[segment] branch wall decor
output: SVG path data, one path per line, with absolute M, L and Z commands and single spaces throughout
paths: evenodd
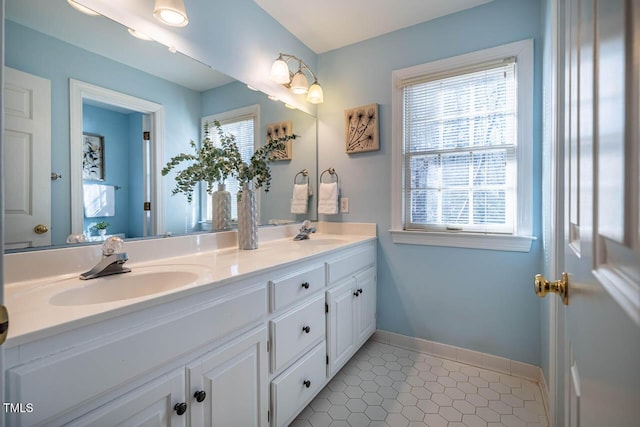
M 379 150 L 378 119 L 378 103 L 368 105 L 345 110 L 345 141 L 346 153 L 349 154 L 370 151 Z
M 281 122 L 271 123 L 266 125 L 266 141 L 267 143 L 273 139 L 277 139 L 293 135 L 292 125 L 292 121 L 285 121 Z M 284 150 L 274 151 L 271 156 L 271 161 L 292 160 L 292 139 L 285 142 L 286 146 Z

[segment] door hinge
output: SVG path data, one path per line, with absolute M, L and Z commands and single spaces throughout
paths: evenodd
M 147 141 L 151 140 L 150 131 L 143 131 L 143 140 Z
M 329 357 L 327 353 L 326 358 L 326 364 L 329 365 Z
M 151 202 L 144 202 L 143 205 L 143 210 L 146 211 L 151 211 Z
M 271 350 L 271 342 L 269 341 L 267 341 L 266 346 L 267 352 L 270 352 Z
M 329 308 L 328 303 L 325 303 L 325 313 L 328 313 L 329 312 Z

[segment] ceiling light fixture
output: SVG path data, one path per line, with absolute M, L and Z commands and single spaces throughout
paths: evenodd
M 80 4 L 73 0 L 67 0 L 68 4 L 72 6 L 75 9 L 85 14 L 92 16 L 99 16 L 100 14 Z
M 288 88 L 295 94 L 307 94 L 307 100 L 314 104 L 323 103 L 323 92 L 316 75 L 301 59 L 293 55 L 280 53 L 278 58 L 274 62 L 271 69 L 270 76 L 271 80 Z M 290 71 L 288 63 L 291 59 L 298 62 L 298 70 L 294 73 Z M 306 71 L 313 77 L 314 81 L 310 88 L 305 72 Z
M 183 0 L 155 0 L 153 16 L 165 24 L 171 26 L 182 27 L 186 26 L 189 22 Z

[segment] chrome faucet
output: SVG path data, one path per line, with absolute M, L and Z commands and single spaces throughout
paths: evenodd
M 317 232 L 315 227 L 310 227 L 311 223 L 309 220 L 305 220 L 302 225 L 301 229 L 300 229 L 298 234 L 295 236 L 293 240 L 296 241 L 302 240 L 309 239 L 309 233 L 313 233 Z
M 90 270 L 80 275 L 79 278 L 83 280 L 87 280 L 115 274 L 127 273 L 131 271 L 131 269 L 122 266 L 128 259 L 127 253 L 121 251 L 123 250 L 124 243 L 120 237 L 110 237 L 102 244 L 102 260 Z

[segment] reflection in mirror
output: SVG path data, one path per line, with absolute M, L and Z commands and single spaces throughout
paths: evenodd
M 13 84 L 8 77 L 5 89 L 6 117 L 5 171 L 6 187 L 15 191 L 6 194 L 6 229 L 22 231 L 7 234 L 7 249 L 64 245 L 69 236 L 99 238 L 95 223 L 110 222 L 108 233 L 132 237 L 170 233 L 175 235 L 206 230 L 208 196 L 199 192 L 190 205 L 183 195 L 170 195 L 175 183 L 172 176 L 160 177 L 159 170 L 168 159 L 189 149 L 189 140 L 200 141 L 202 118 L 224 114 L 242 108 L 256 108 L 254 144 L 263 144 L 267 137 L 267 125 L 291 121 L 294 132 L 302 137 L 293 142 L 291 159 L 272 163 L 273 180 L 269 193 L 261 195 L 261 223 L 317 218 L 312 202 L 306 214 L 291 214 L 291 200 L 295 174 L 306 168 L 310 173 L 312 190 L 316 190 L 316 119 L 302 112 L 286 109 L 282 103 L 268 100 L 265 94 L 249 90 L 245 85 L 179 53 L 173 54 L 157 43 L 135 39 L 120 25 L 102 17 L 90 17 L 77 12 L 62 1 L 6 0 L 5 45 L 5 62 L 20 84 Z M 164 124 L 154 136 L 152 117 L 145 119 L 140 110 L 102 101 L 84 100 L 80 127 L 74 126 L 70 104 L 70 85 L 74 80 L 163 106 Z M 82 133 L 104 136 L 102 165 L 104 176 L 90 175 L 83 181 L 83 153 L 82 148 L 84 141 Z M 93 192 L 104 190 L 113 201 L 114 216 L 94 216 L 84 204 L 83 182 L 109 188 L 93 187 Z M 151 131 L 150 140 L 161 135 L 164 142 L 161 152 L 153 155 L 154 146 L 140 134 L 147 129 Z M 23 115 L 29 117 L 35 125 L 28 124 L 31 134 L 16 126 L 26 126 Z M 113 120 L 130 124 L 117 131 Z M 85 167 L 98 167 L 100 156 L 92 164 Z M 151 176 L 158 175 L 155 190 Z

